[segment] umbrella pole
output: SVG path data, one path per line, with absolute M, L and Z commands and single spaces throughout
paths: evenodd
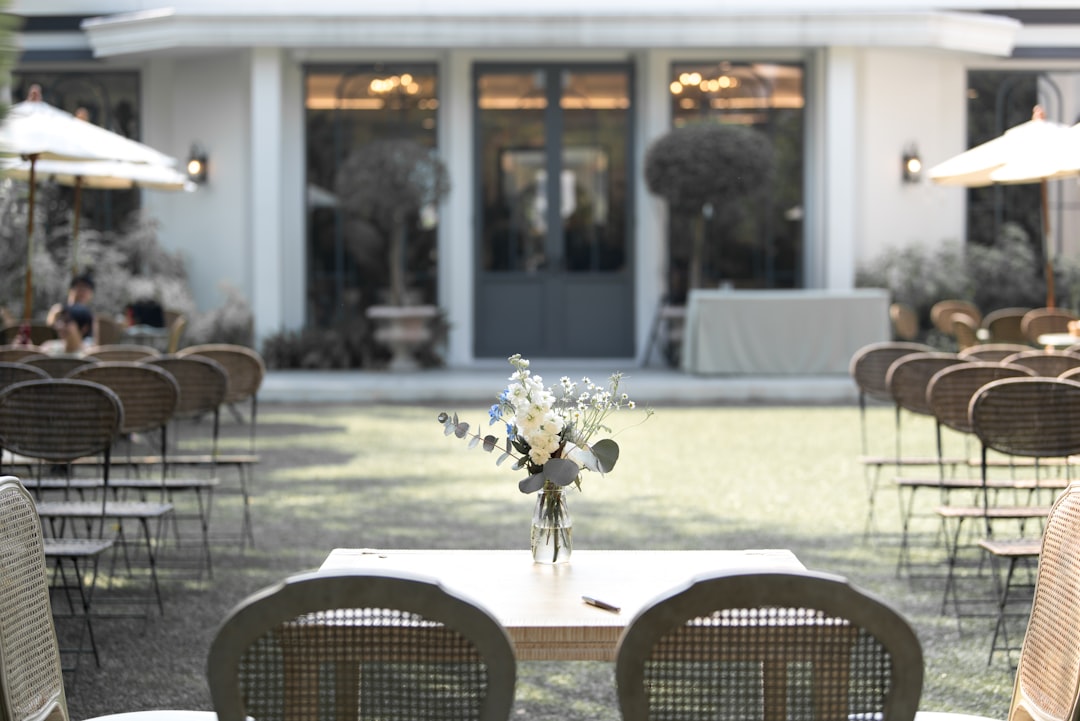
M 1040 184 L 1041 206 L 1041 213 L 1043 221 L 1043 246 L 1045 266 L 1044 270 L 1047 290 L 1046 303 L 1046 308 L 1055 308 L 1054 272 L 1051 251 L 1050 225 L 1048 209 L 1048 181 L 1044 178 Z
M 27 262 L 25 274 L 24 311 L 24 321 L 28 324 L 32 316 L 32 240 L 34 228 L 35 183 L 35 166 L 38 155 L 29 155 L 30 165 L 27 234 Z
M 78 248 L 79 230 L 81 210 L 81 197 L 83 180 L 83 176 L 76 176 L 74 190 L 73 215 L 72 256 L 72 277 L 78 276 Z

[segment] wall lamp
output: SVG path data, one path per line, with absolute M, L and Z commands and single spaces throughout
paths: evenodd
M 913 143 L 905 148 L 902 155 L 902 180 L 906 183 L 917 183 L 921 181 L 922 167 L 922 162 L 917 149 Z
M 192 144 L 186 167 L 188 178 L 194 182 L 200 184 L 205 183 L 207 179 L 207 156 L 205 151 L 197 144 Z

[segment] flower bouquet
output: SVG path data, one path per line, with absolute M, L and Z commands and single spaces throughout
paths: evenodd
M 619 445 L 610 437 L 592 441 L 597 432 L 611 432 L 605 421 L 615 410 L 636 408 L 636 403 L 618 389 L 622 374 L 613 374 L 606 389 L 584 378 L 581 386 L 564 376 L 557 387 L 545 388 L 542 378 L 529 370 L 529 361 L 517 354 L 508 359 L 515 369 L 508 384 L 489 411 L 490 424 L 504 423 L 506 439 L 502 440 L 492 434 L 482 435 L 475 432 L 455 414 L 440 413 L 438 419 L 444 426 L 445 434 L 468 440 L 470 447 L 492 452 L 499 450 L 496 465 L 512 461 L 512 470 L 526 470 L 527 475 L 518 482 L 521 493 L 539 492 L 533 520 L 531 545 L 535 562 L 567 563 L 572 552 L 572 526 L 563 493 L 571 484 L 581 491 L 581 471 L 587 470 L 603 474 L 613 469 L 619 457 Z M 646 408 L 646 418 L 653 412 Z

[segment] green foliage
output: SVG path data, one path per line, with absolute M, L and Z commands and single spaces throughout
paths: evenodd
M 95 314 L 120 317 L 127 305 L 138 300 L 153 299 L 169 310 L 184 314 L 188 318 L 185 343 L 224 342 L 252 345 L 252 311 L 236 289 L 226 287 L 226 305 L 200 315 L 189 286 L 186 269 L 181 255 L 163 250 L 157 239 L 158 222 L 140 212 L 133 213 L 115 232 L 104 232 L 89 226 L 85 218 L 81 221 L 77 244 L 72 242 L 71 209 L 56 185 L 42 184 L 37 188 L 35 202 L 35 234 L 32 263 L 33 294 L 32 313 L 39 318 L 54 304 L 65 298 L 74 267 L 92 274 L 96 282 L 93 306 Z M 0 246 L 6 250 L 0 256 L 0 304 L 16 317 L 23 315 L 27 241 L 28 184 L 7 179 L 0 182 Z
M 647 151 L 645 162 L 645 177 L 649 190 L 667 200 L 672 213 L 697 216 L 708 203 L 718 211 L 729 205 L 740 203 L 758 194 L 772 182 L 774 168 L 773 149 L 768 137 L 749 127 L 711 123 L 699 123 L 674 129 L 654 142 Z
M 936 340 L 930 330 L 929 311 L 934 304 L 943 299 L 960 299 L 972 301 L 984 315 L 992 310 L 1009 307 L 1042 307 L 1046 301 L 1043 261 L 1026 233 L 1016 224 L 1006 224 L 993 245 L 946 243 L 936 246 L 915 244 L 889 249 L 858 270 L 856 286 L 889 288 L 894 301 L 906 304 L 917 312 L 925 339 Z M 1073 259 L 1062 257 L 1054 260 L 1056 306 L 1074 309 L 1080 308 L 1080 265 Z

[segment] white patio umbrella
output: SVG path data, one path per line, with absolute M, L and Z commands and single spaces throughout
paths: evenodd
M 1068 146 L 1071 132 L 1069 126 L 1046 120 L 1042 107 L 1036 106 L 1032 119 L 1011 128 L 996 138 L 974 147 L 935 166 L 928 171 L 929 178 L 936 184 L 969 187 L 982 187 L 1000 183 L 1018 184 L 1039 182 L 1041 186 L 1041 214 L 1047 290 L 1046 307 L 1054 307 L 1055 301 L 1052 257 L 1049 245 L 1049 223 L 1047 209 L 1047 180 L 1056 173 L 1055 158 L 1060 158 L 1064 147 Z M 1035 169 L 1049 172 L 1031 174 L 1027 172 Z
M 1 164 L 0 168 L 7 177 L 32 182 L 46 180 L 74 188 L 72 247 L 72 275 L 78 274 L 77 258 L 82 189 L 119 189 L 142 188 L 170 191 L 194 191 L 198 187 L 185 174 L 171 167 L 119 161 L 88 161 L 40 160 L 33 163 L 28 160 L 12 160 Z
M 172 167 L 177 160 L 147 146 L 92 124 L 44 102 L 41 98 L 40 88 L 32 86 L 27 100 L 12 106 L 0 129 L 0 155 L 20 157 L 28 161 L 29 205 L 27 228 L 27 266 L 25 280 L 24 320 L 30 321 L 32 308 L 32 242 L 37 162 L 42 160 L 93 161 L 107 160 Z

